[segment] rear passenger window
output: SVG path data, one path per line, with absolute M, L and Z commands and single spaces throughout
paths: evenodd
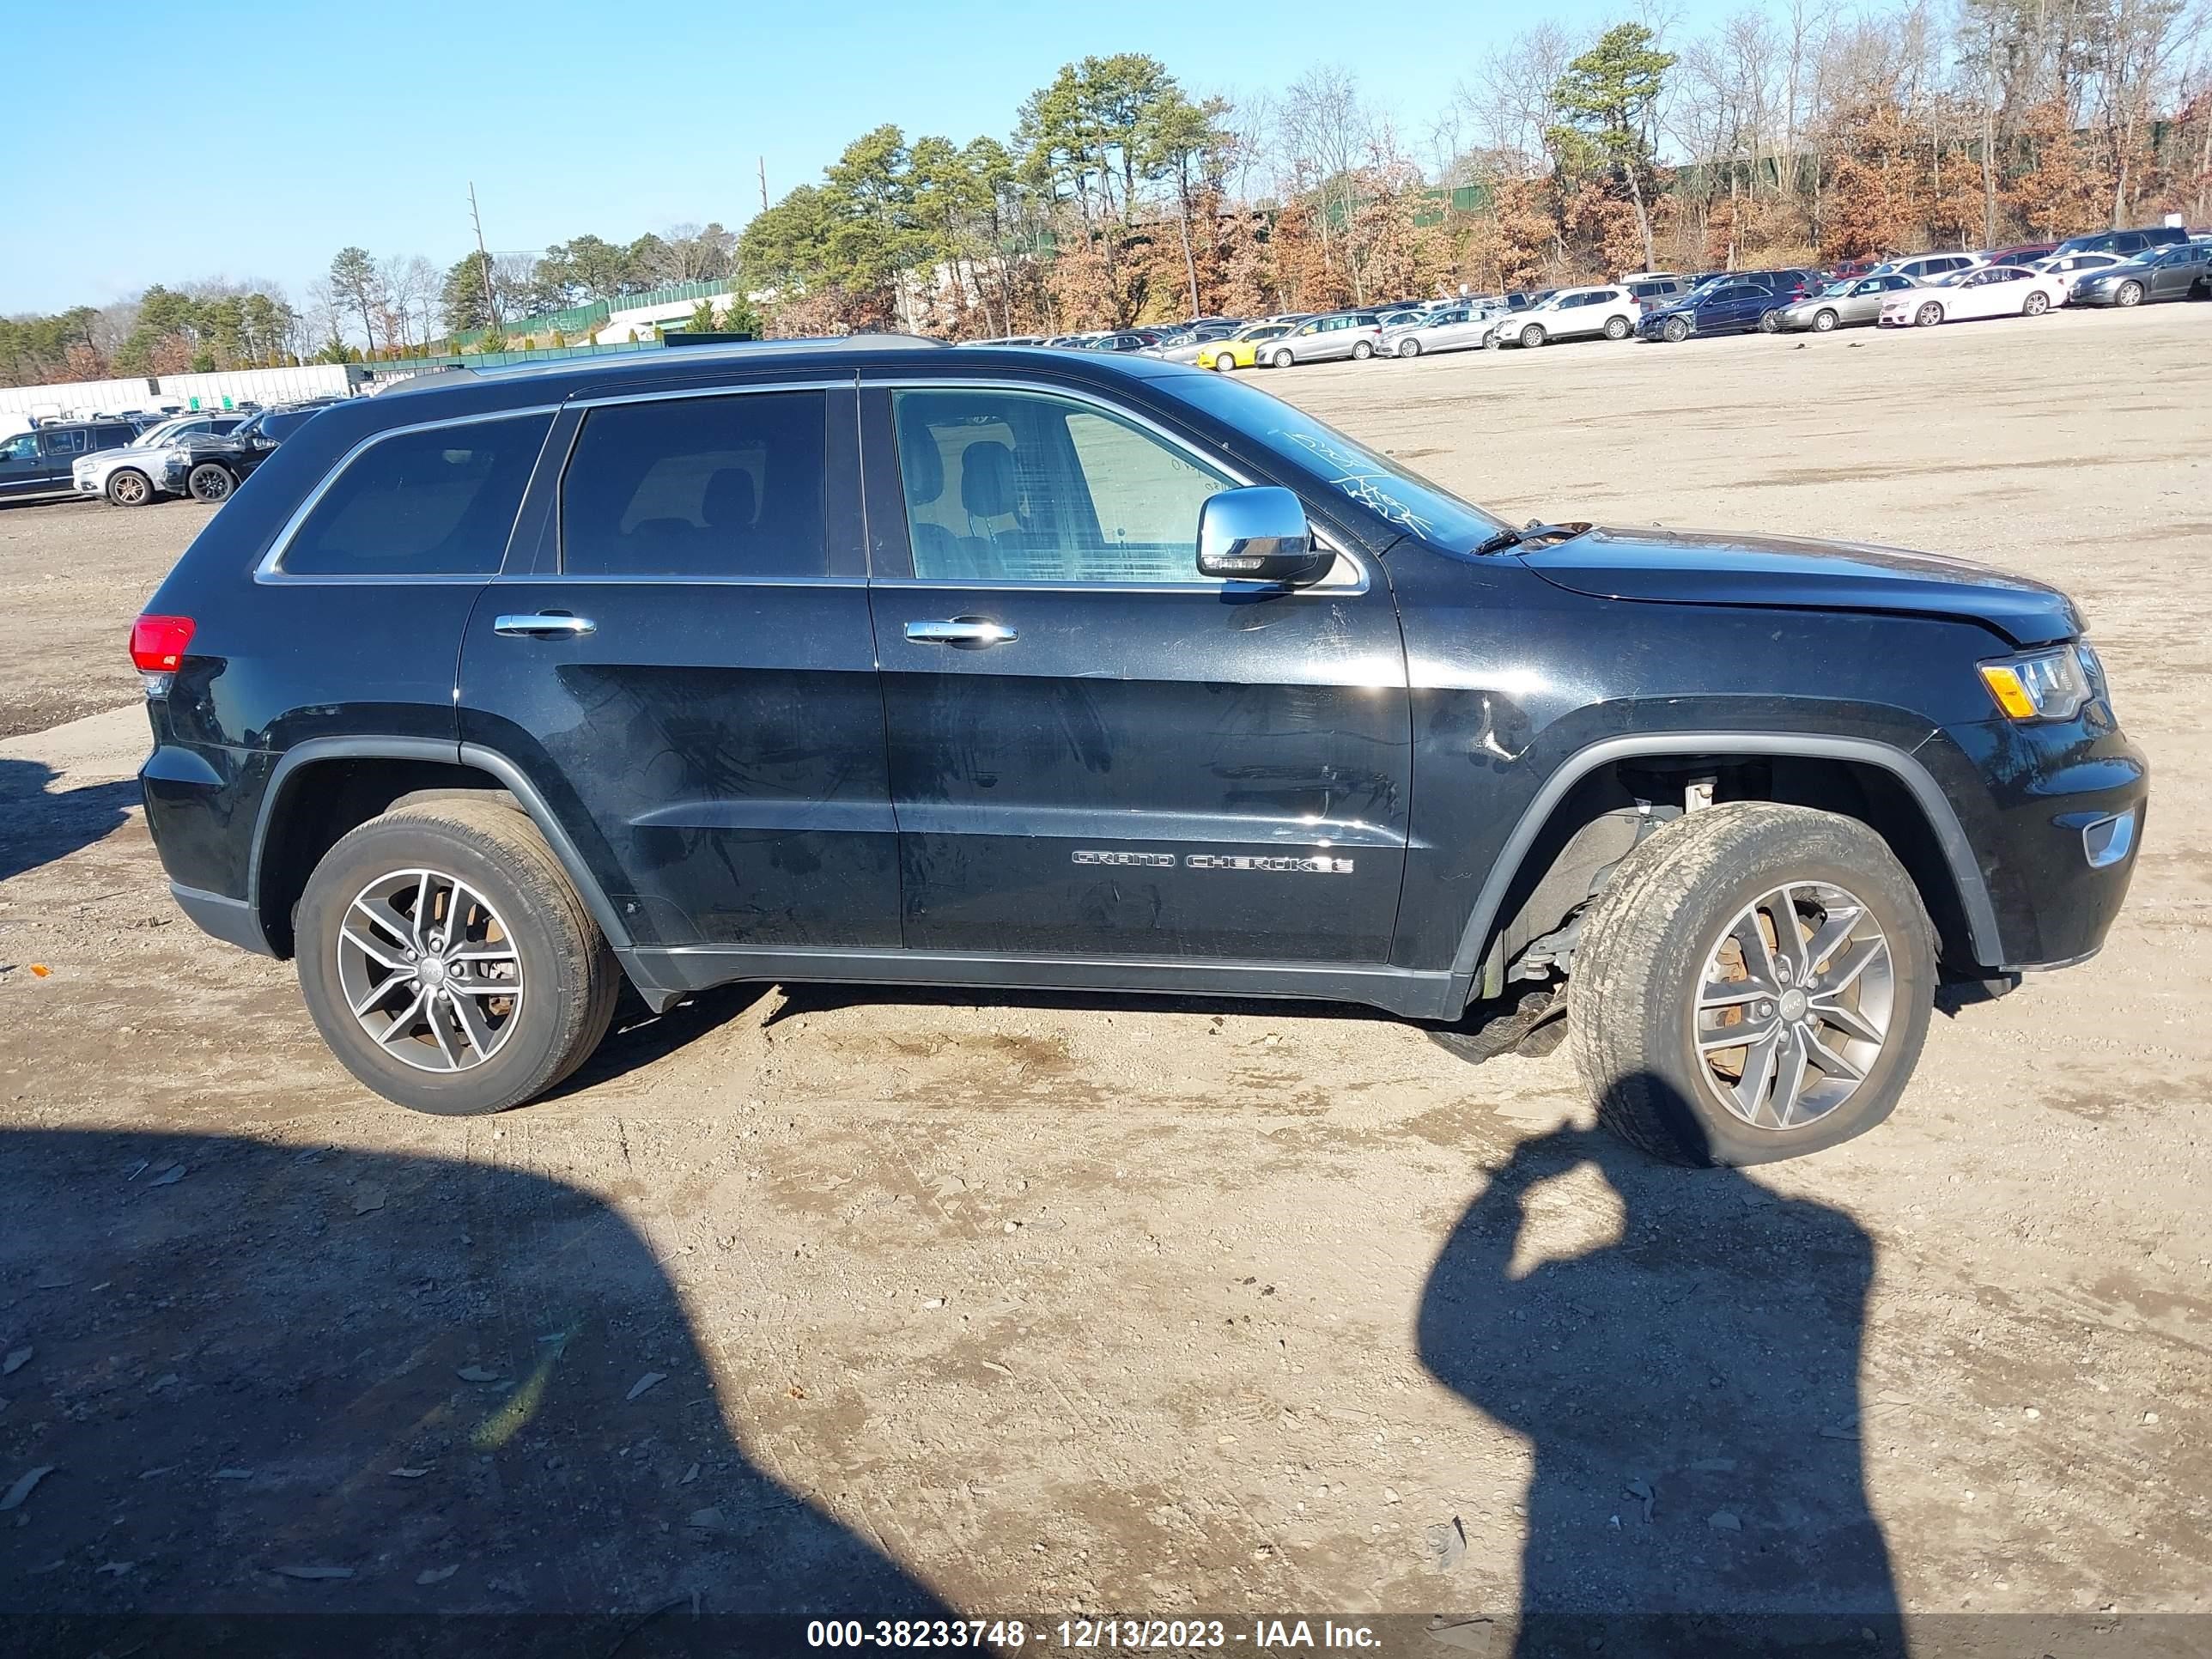
M 500 565 L 521 498 L 551 421 L 543 413 L 400 432 L 366 448 L 336 478 L 301 526 L 282 557 L 282 571 L 295 575 L 390 575 L 492 574 Z
M 789 391 L 615 404 L 588 414 L 564 475 L 562 496 L 562 568 L 566 574 L 647 577 L 820 575 L 827 573 L 825 532 L 827 394 L 818 391 Z

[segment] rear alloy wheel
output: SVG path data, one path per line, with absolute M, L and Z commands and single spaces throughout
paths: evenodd
M 1365 361 L 1373 356 L 1373 348 L 1370 343 L 1363 339 L 1355 343 L 1352 354 L 1352 358 L 1356 361 Z
M 144 505 L 154 497 L 150 482 L 143 474 L 129 469 L 122 469 L 111 475 L 106 489 L 106 498 L 112 504 L 120 507 L 136 507 Z
M 1570 1042 L 1603 1122 L 1635 1144 L 1669 1161 L 1744 1165 L 1799 1155 L 1852 1138 L 1887 1117 L 1904 1090 L 1925 1040 L 1936 978 L 1933 933 L 1912 882 L 1881 837 L 1860 821 L 1794 805 L 1738 801 L 1689 814 L 1650 836 L 1625 860 L 1589 912 L 1569 984 Z
M 1940 325 L 1945 319 L 1942 308 L 1939 302 L 1929 301 L 1920 306 L 1914 316 L 1915 325 L 1924 327 Z
M 1761 313 L 1758 325 L 1760 331 L 1771 333 L 1778 332 L 1781 325 L 1781 316 L 1778 309 L 1771 309 Z
M 228 470 L 217 463 L 205 462 L 193 468 L 187 479 L 187 489 L 192 498 L 204 503 L 218 504 L 228 499 L 234 486 L 234 480 Z
M 1278 369 L 1285 369 L 1292 366 L 1295 361 L 1294 355 L 1291 349 L 1286 348 L 1279 349 L 1273 354 L 1270 361 L 1273 367 Z
M 1832 310 L 1824 308 L 1817 313 L 1813 319 L 1812 327 L 1816 331 L 1832 331 L 1838 325 L 1839 319 L 1838 313 Z
M 2140 283 L 2130 281 L 2121 284 L 2115 295 L 2116 304 L 2123 307 L 2132 307 L 2141 303 L 2144 296 L 2144 291 Z
M 1416 358 L 1421 354 L 1422 347 L 1417 337 L 1407 336 L 1398 342 L 1395 349 L 1395 355 L 1401 358 Z
M 1606 338 L 1616 342 L 1627 338 L 1632 331 L 1631 325 L 1626 319 L 1620 316 L 1614 316 L 1607 319 L 1604 325 L 1603 332 Z
M 417 1110 L 449 1115 L 495 1112 L 531 1099 L 568 1075 L 597 1046 L 610 1024 L 622 975 L 611 951 L 558 860 L 528 817 L 496 800 L 446 799 L 392 810 L 342 837 L 311 875 L 297 916 L 298 974 L 307 1008 L 332 1052 L 362 1083 L 386 1098 Z
M 2047 295 L 2039 290 L 2027 295 L 2023 306 L 2023 315 L 2029 317 L 2039 317 L 2048 310 L 2050 302 Z
M 1686 321 L 1679 318 L 1668 319 L 1662 328 L 1662 337 L 1668 342 L 1678 343 L 1686 339 L 1690 332 L 1690 327 Z
M 1540 325 L 1532 324 L 1524 327 L 1520 332 L 1518 337 L 1519 345 L 1527 349 L 1534 349 L 1546 343 L 1546 332 Z

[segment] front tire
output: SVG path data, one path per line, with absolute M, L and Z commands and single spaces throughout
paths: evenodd
M 1395 350 L 1396 356 L 1408 359 L 1417 357 L 1421 354 L 1422 346 L 1417 338 L 1409 336 L 1398 343 Z
M 1815 313 L 1812 325 L 1814 331 L 1822 332 L 1832 331 L 1838 325 L 1839 315 L 1832 310 L 1825 308 Z
M 130 507 L 145 505 L 155 497 L 149 479 L 144 474 L 128 469 L 122 469 L 111 475 L 106 488 L 106 500 L 114 506 Z
M 1682 318 L 1669 319 L 1663 325 L 1662 331 L 1662 338 L 1669 343 L 1679 343 L 1687 339 L 1690 331 L 1689 325 Z
M 1271 366 L 1278 369 L 1285 369 L 1292 366 L 1295 361 L 1294 353 L 1286 348 L 1274 351 L 1270 359 Z
M 1522 348 L 1533 350 L 1542 346 L 1546 342 L 1546 332 L 1540 325 L 1532 324 L 1524 327 L 1519 333 L 1518 342 Z
M 1219 373 L 1231 372 L 1235 367 L 1235 361 L 1232 354 L 1227 352 L 1217 353 L 1212 361 L 1212 367 L 1214 371 Z
M 2140 283 L 2130 281 L 2121 284 L 2115 295 L 2115 303 L 2121 307 L 2132 307 L 2140 304 L 2144 297 L 2144 289 Z
M 1933 326 L 1941 324 L 1944 319 L 1943 310 L 1940 303 L 1930 301 L 1923 304 L 1917 312 L 1914 319 L 1915 325 L 1923 327 Z
M 388 811 L 340 839 L 311 875 L 297 915 L 299 981 L 311 1015 L 332 1052 L 365 1085 L 387 1099 L 421 1112 L 460 1115 L 493 1113 L 528 1101 L 567 1077 L 601 1042 L 611 1018 L 623 975 L 598 927 L 556 856 L 527 816 L 496 800 L 444 799 Z
M 1690 814 L 1650 836 L 1628 856 L 1589 910 L 1568 988 L 1571 1046 L 1604 1124 L 1641 1148 L 1670 1162 L 1746 1165 L 1802 1155 L 1857 1136 L 1887 1116 L 1905 1087 L 1925 1040 L 1937 975 L 1932 930 L 1913 884 L 1884 841 L 1859 821 L 1794 805 L 1740 801 Z
M 219 504 L 228 499 L 234 488 L 235 481 L 228 469 L 216 463 L 206 462 L 194 467 L 187 478 L 187 490 L 193 499 L 207 504 Z

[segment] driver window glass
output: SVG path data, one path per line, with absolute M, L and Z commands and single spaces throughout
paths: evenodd
M 936 580 L 1199 584 L 1195 545 L 1200 504 L 1234 483 L 1130 422 L 1093 408 L 1043 396 L 980 390 L 915 391 L 895 393 L 896 433 L 915 575 Z

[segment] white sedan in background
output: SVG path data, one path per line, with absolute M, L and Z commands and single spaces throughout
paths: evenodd
M 2001 316 L 2037 316 L 2065 302 L 2065 278 L 2026 267 L 2010 264 L 1978 267 L 1952 274 L 1936 281 L 1893 294 L 1885 300 L 1878 321 L 1881 326 L 1929 326 L 1945 322 Z

